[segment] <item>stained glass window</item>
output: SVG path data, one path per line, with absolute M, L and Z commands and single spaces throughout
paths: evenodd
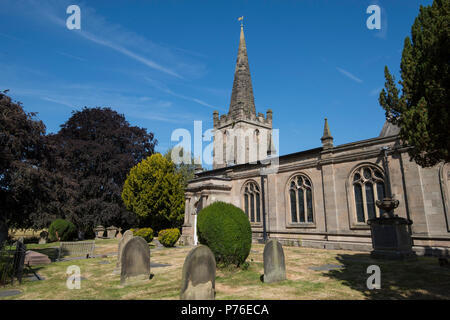
M 384 212 L 375 206 L 376 200 L 382 200 L 385 196 L 385 185 L 383 173 L 377 168 L 369 166 L 364 166 L 355 170 L 352 180 L 353 182 L 353 188 L 356 213 L 356 219 L 358 223 L 364 223 L 368 220 L 377 217 Z
M 289 200 L 291 219 L 291 223 L 313 223 L 314 221 L 313 205 L 312 186 L 310 179 L 303 175 L 299 175 L 292 178 L 292 179 L 289 185 Z
M 244 189 L 244 193 L 243 198 L 245 212 L 252 223 L 261 223 L 261 200 L 260 193 L 258 185 L 255 182 L 251 181 L 247 183 Z

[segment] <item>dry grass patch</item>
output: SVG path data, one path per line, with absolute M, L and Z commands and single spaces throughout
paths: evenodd
M 248 260 L 249 265 L 248 269 L 230 268 L 218 269 L 216 273 L 216 299 L 250 299 L 254 300 L 273 299 L 415 299 L 419 298 L 450 299 L 450 276 L 449 269 L 438 266 L 436 258 L 420 258 L 416 261 L 407 262 L 393 261 L 380 261 L 371 259 L 369 253 L 292 247 L 284 247 L 288 280 L 269 284 L 261 282 L 260 278 L 263 273 L 263 245 L 253 244 Z M 151 263 L 166 264 L 171 266 L 151 268 L 152 279 L 138 283 L 120 286 L 120 275 L 113 273 L 117 260 L 117 256 L 59 262 L 37 267 L 37 272 L 47 279 L 43 281 L 33 281 L 25 280 L 22 285 L 9 286 L 5 289 L 18 289 L 22 291 L 21 295 L 1 299 L 104 299 L 108 300 L 125 299 L 179 299 L 182 269 L 185 257 L 193 247 L 171 248 L 151 249 Z M 78 265 L 85 280 L 81 280 L 81 290 L 69 290 L 66 286 L 66 268 L 71 265 Z M 372 263 L 380 266 L 382 274 L 381 290 L 367 290 L 366 285 L 367 275 L 366 270 Z M 118 240 L 96 240 L 96 254 L 113 254 L 117 252 Z M 326 264 L 343 265 L 343 268 L 329 271 L 313 271 L 308 268 Z M 41 246 L 35 245 L 36 250 L 50 250 L 55 244 Z M 107 260 L 110 264 L 100 264 Z

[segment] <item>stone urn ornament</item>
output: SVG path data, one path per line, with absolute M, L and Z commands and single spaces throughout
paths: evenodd
M 107 234 L 107 238 L 112 239 L 114 239 L 115 238 L 118 231 L 118 228 L 114 226 L 109 226 L 111 227 L 106 228 Z
M 370 255 L 375 258 L 388 259 L 402 259 L 415 258 L 416 254 L 412 249 L 412 238 L 408 227 L 413 223 L 411 219 L 406 219 L 394 214 L 394 210 L 399 206 L 399 200 L 394 199 L 392 195 L 389 174 L 389 169 L 387 155 L 388 148 L 383 148 L 383 162 L 386 178 L 386 196 L 381 200 L 376 200 L 376 205 L 382 212 L 380 217 L 370 219 L 366 222 L 370 226 L 371 232 L 373 249 Z
M 101 225 L 98 226 L 94 228 L 95 237 L 98 238 L 102 238 L 104 237 L 105 227 Z

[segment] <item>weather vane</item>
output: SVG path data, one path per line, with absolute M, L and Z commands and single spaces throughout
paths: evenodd
M 241 21 L 241 26 L 243 26 L 243 22 L 244 16 L 242 16 L 238 18 L 238 21 Z

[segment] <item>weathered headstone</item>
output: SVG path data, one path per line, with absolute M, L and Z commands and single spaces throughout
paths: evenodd
M 122 230 L 122 228 L 120 228 L 119 227 L 118 232 L 116 236 L 117 239 L 121 239 L 123 236 L 121 232 Z
M 48 233 L 47 231 L 44 231 L 40 232 L 39 244 L 46 244 L 47 242 L 48 237 Z
M 286 276 L 285 261 L 284 252 L 281 244 L 278 240 L 274 239 L 270 239 L 266 244 L 264 250 L 263 256 L 264 264 L 264 275 L 263 279 L 265 283 L 277 282 L 278 281 L 286 280 Z
M 124 246 L 129 240 L 133 238 L 133 233 L 131 230 L 127 230 L 123 235 L 118 244 L 118 258 L 116 266 L 116 272 L 119 271 L 118 273 L 120 273 L 121 263 L 121 254 Z
M 141 237 L 134 237 L 127 242 L 126 242 L 122 250 L 121 259 L 121 284 L 131 281 L 136 280 L 145 280 L 149 279 L 150 275 L 150 249 L 146 240 Z
M 183 300 L 215 300 L 215 287 L 216 265 L 214 254 L 212 252 L 207 246 L 200 245 L 190 251 L 185 260 L 182 272 L 182 279 L 180 299 Z

